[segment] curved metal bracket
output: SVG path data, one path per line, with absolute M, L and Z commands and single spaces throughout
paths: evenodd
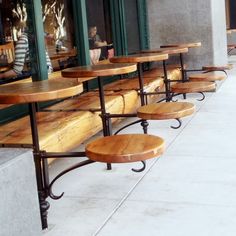
M 126 128 L 135 124 L 140 123 L 144 120 L 141 119 L 136 121 L 135 121 L 129 124 L 124 126 L 116 131 L 114 134 L 115 135 L 116 135 L 121 131 Z
M 205 96 L 203 92 L 199 92 L 200 95 L 201 93 L 202 97 L 201 99 L 197 99 L 197 101 L 203 101 L 205 98 Z
M 173 99 L 172 97 L 171 101 L 174 102 L 178 102 L 178 99 L 174 100 Z
M 203 74 L 213 72 L 217 71 L 225 73 L 225 74 L 228 78 L 228 75 L 226 71 L 224 70 L 209 70 L 211 71 L 206 71 L 202 72 L 205 73 Z
M 132 168 L 132 171 L 135 172 L 143 172 L 146 168 L 146 161 L 141 161 L 141 162 L 143 165 L 143 167 L 139 169 L 136 169 Z
M 177 121 L 178 121 L 178 125 L 176 126 L 169 126 L 174 129 L 179 129 L 181 127 L 182 123 L 182 121 L 178 118 L 174 119 Z
M 166 101 L 166 98 L 164 98 L 159 100 L 155 103 L 160 103 Z
M 181 93 L 175 93 L 177 94 L 173 93 L 172 92 L 171 98 L 171 102 L 178 102 L 178 99 L 174 100 L 173 101 L 173 97 L 175 97 L 181 95 Z
M 72 166 L 66 169 L 56 176 L 51 182 L 48 187 L 48 191 L 49 197 L 55 200 L 57 200 L 61 198 L 64 194 L 64 192 L 63 192 L 59 195 L 57 195 L 53 194 L 52 189 L 53 184 L 61 177 L 67 173 L 73 170 L 81 167 L 95 162 L 95 161 L 90 160 L 86 160 L 84 161 L 83 161 Z

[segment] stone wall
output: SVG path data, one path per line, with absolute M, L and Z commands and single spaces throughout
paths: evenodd
M 173 0 L 147 0 L 148 8 L 149 25 L 150 33 L 150 44 L 151 48 L 156 48 L 163 44 L 174 43 L 197 42 L 202 42 L 202 47 L 200 48 L 190 49 L 190 52 L 185 57 L 189 66 L 193 68 L 199 68 L 204 64 L 223 64 L 227 63 L 226 36 L 225 4 L 224 0 L 181 0 L 177 1 Z
M 0 148 L 0 153 L 0 235 L 5 236 L 37 236 L 42 235 L 40 218 L 38 197 L 36 185 L 36 181 L 32 150 Z

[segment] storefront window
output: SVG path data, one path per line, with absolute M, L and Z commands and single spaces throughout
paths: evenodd
M 54 42 L 48 42 L 49 44 L 50 51 L 57 51 L 69 49 L 73 48 L 74 45 L 72 31 L 73 33 L 72 23 L 72 10 L 71 1 L 61 0 L 43 0 L 42 3 L 43 20 L 45 32 L 49 34 L 53 35 Z
M 114 55 L 112 43 L 109 9 L 109 3 L 108 1 L 100 0 L 95 1 L 91 0 L 87 0 L 86 2 L 87 6 L 87 12 L 88 32 L 89 48 L 90 54 L 91 64 L 97 64 L 100 60 L 104 60 Z

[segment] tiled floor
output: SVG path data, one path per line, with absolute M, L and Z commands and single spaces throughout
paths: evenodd
M 44 236 L 90 236 L 94 235 L 103 236 L 141 236 L 145 235 L 152 236 L 232 236 L 236 235 L 236 134 L 236 69 L 229 72 L 229 77 L 218 89 L 216 93 L 209 93 L 203 102 L 196 101 L 199 95 L 188 96 L 188 101 L 194 102 L 198 108 L 195 115 L 183 120 L 183 126 L 178 130 L 171 129 L 170 125 L 174 125 L 176 121 L 158 121 L 150 122 L 149 133 L 163 137 L 166 141 L 167 147 L 165 154 L 161 158 L 148 161 L 146 170 L 141 173 L 132 173 L 131 168 L 140 166 L 140 163 L 113 165 L 112 171 L 107 171 L 104 164 L 96 163 L 71 172 L 58 181 L 53 189 L 56 194 L 66 191 L 64 197 L 57 201 L 50 201 L 51 206 L 48 217 L 50 226 L 48 230 L 44 232 Z M 75 160 L 60 160 L 53 163 L 50 169 L 52 176 L 71 164 L 75 163 Z M 137 125 L 126 129 L 127 133 L 136 133 L 142 129 Z

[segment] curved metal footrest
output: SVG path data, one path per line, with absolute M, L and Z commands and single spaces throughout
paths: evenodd
M 197 92 L 202 95 L 202 98 L 200 99 L 195 99 L 198 101 L 203 101 L 205 98 L 205 94 L 202 92 Z M 178 96 L 182 94 L 180 93 L 176 94 L 174 94 L 173 97 L 176 96 Z M 178 99 L 174 100 L 172 98 L 172 102 L 178 102 Z
M 129 124 L 122 127 L 115 132 L 114 135 L 116 135 L 120 132 L 126 128 L 138 123 L 140 123 L 144 120 L 141 119 L 136 121 L 135 121 Z
M 139 172 L 137 173 L 143 172 L 146 168 L 146 161 L 142 161 L 140 162 L 144 165 L 139 169 L 136 169 L 132 168 L 132 171 L 135 172 Z
M 201 99 L 196 99 L 199 101 L 203 101 L 205 98 L 205 94 L 203 92 L 199 92 L 200 95 L 201 93 L 202 97 Z
M 64 194 L 64 192 L 63 192 L 59 195 L 55 195 L 52 191 L 53 184 L 61 177 L 67 173 L 71 171 L 81 167 L 89 164 L 94 163 L 94 161 L 90 160 L 86 160 L 84 161 L 83 161 L 72 166 L 63 171 L 54 178 L 51 182 L 48 187 L 48 191 L 49 197 L 55 200 L 57 200 L 61 198 Z
M 178 121 L 178 125 L 176 126 L 169 126 L 173 129 L 179 129 L 182 125 L 182 121 L 178 118 L 174 119 L 177 121 Z

